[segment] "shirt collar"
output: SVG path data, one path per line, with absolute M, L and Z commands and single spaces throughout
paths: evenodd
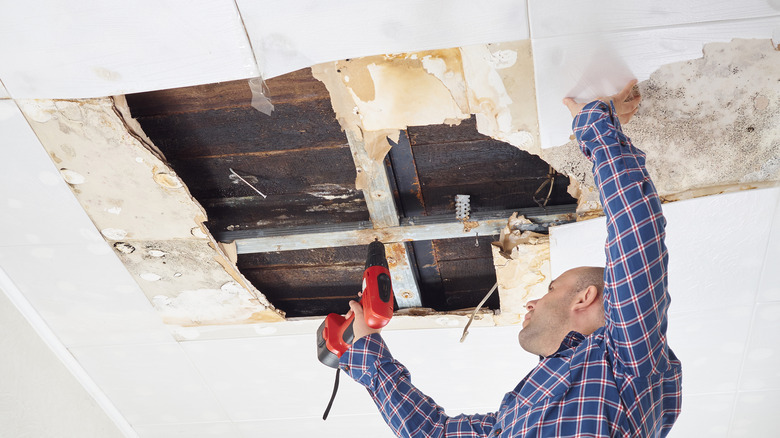
M 551 357 L 570 356 L 573 352 L 576 347 L 585 339 L 584 335 L 578 332 L 574 331 L 570 331 L 564 338 L 557 351 L 551 355 L 546 357 Z M 540 356 L 540 360 L 545 358 Z

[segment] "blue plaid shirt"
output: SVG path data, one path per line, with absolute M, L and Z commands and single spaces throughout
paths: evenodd
M 593 172 L 607 219 L 607 234 L 604 300 L 605 325 L 588 336 L 572 331 L 566 336 L 557 352 L 541 359 L 537 366 L 503 399 L 497 412 L 487 414 L 447 416 L 442 408 L 412 385 L 408 370 L 392 357 L 380 335 L 375 334 L 359 339 L 341 358 L 340 365 L 351 377 L 367 388 L 385 420 L 399 437 L 665 437 L 679 414 L 681 405 L 681 364 L 668 347 L 666 338 L 667 312 L 670 301 L 667 289 L 667 251 L 664 243 L 665 223 L 659 198 L 646 170 L 644 153 L 634 147 L 623 133 L 612 105 L 597 101 L 586 105 L 573 122 L 574 131 L 583 153 L 593 164 Z

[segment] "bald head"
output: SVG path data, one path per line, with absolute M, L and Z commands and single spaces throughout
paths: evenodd
M 590 286 L 595 286 L 600 294 L 603 293 L 604 285 L 604 267 L 580 267 L 572 270 L 575 278 L 574 286 L 570 292 L 574 294 L 583 290 Z

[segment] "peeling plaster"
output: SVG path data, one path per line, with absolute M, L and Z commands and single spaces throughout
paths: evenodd
M 129 111 L 123 97 L 79 100 L 18 100 L 19 105 L 32 128 L 89 216 L 133 276 L 166 323 L 180 325 L 248 323 L 281 321 L 284 317 L 240 273 L 231 259 L 203 227 L 207 215 L 175 173 L 165 162 L 162 154 L 143 133 L 136 121 L 129 118 Z

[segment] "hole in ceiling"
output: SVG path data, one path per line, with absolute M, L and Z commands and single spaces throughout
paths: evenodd
M 329 95 L 324 85 L 313 77 L 309 68 L 268 80 L 275 111 L 269 117 L 251 107 L 251 92 L 245 80 L 129 95 L 127 101 L 132 114 L 208 214 L 207 227 L 216 237 L 257 230 L 312 230 L 370 221 L 362 191 L 354 189 L 356 172 L 349 146 L 332 109 Z M 470 194 L 472 214 L 532 207 L 546 201 L 547 206 L 574 204 L 575 200 L 567 193 L 569 178 L 552 172 L 548 164 L 536 156 L 478 133 L 474 116 L 457 126 L 439 125 L 408 127 L 384 160 L 398 213 L 405 217 L 455 215 L 454 195 Z M 366 251 L 365 246 L 344 246 L 338 247 L 239 254 L 238 269 L 278 308 L 286 312 L 288 317 L 321 316 L 332 312 L 345 313 L 348 300 L 354 298 L 359 290 Z M 452 311 L 476 306 L 495 281 L 491 244 L 498 236 L 479 236 L 478 240 L 472 237 L 409 242 L 405 244 L 420 290 L 422 305 L 438 311 Z M 497 293 L 484 306 L 492 310 L 501 307 Z

